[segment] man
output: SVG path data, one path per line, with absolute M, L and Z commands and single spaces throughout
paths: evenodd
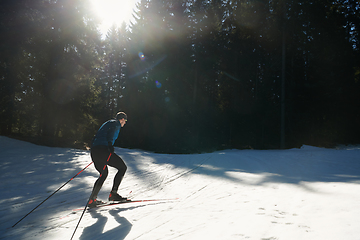
M 123 112 L 117 113 L 116 118 L 108 121 L 103 124 L 97 132 L 93 139 L 91 149 L 91 158 L 94 163 L 95 167 L 100 174 L 100 176 L 95 183 L 88 204 L 90 208 L 104 202 L 97 200 L 97 196 L 108 174 L 108 169 L 107 165 L 116 168 L 118 171 L 114 177 L 113 186 L 111 191 L 109 195 L 109 201 L 126 201 L 127 199 L 120 196 L 117 192 L 120 184 L 125 174 L 127 167 L 122 159 L 118 155 L 114 153 L 114 149 L 113 145 L 118 137 L 121 127 L 124 127 L 127 121 L 127 115 Z

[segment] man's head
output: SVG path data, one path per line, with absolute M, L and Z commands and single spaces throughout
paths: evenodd
M 116 115 L 116 119 L 119 120 L 119 121 L 121 125 L 122 128 L 126 123 L 127 119 L 127 115 L 123 112 L 118 112 Z

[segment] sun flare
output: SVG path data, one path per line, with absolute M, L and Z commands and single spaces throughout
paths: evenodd
M 108 29 L 114 24 L 121 26 L 124 21 L 127 25 L 133 18 L 133 14 L 136 4 L 140 0 L 90 0 L 93 8 L 94 13 L 102 20 L 101 24 L 100 29 L 103 34 L 106 34 Z

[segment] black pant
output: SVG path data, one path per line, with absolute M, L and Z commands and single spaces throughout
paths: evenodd
M 113 152 L 111 156 L 108 162 L 107 162 L 110 152 L 107 146 L 96 146 L 91 149 L 91 158 L 94 163 L 95 167 L 100 174 L 99 178 L 97 180 L 94 185 L 92 194 L 91 195 L 91 199 L 96 199 L 99 192 L 102 186 L 108 175 L 108 169 L 107 165 L 116 168 L 118 171 L 114 178 L 112 191 L 118 192 L 117 191 L 127 169 L 127 167 L 124 162 L 119 156 L 114 153 Z

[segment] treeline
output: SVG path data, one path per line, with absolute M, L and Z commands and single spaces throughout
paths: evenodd
M 124 147 L 139 148 L 161 152 L 193 152 L 208 151 L 224 148 L 267 148 L 296 147 L 305 144 L 328 146 L 360 142 L 360 56 L 359 52 L 360 4 L 355 0 L 333 1 L 322 0 L 290 1 L 278 0 L 270 1 L 254 0 L 250 1 L 208 0 L 141 0 L 134 13 L 135 19 L 131 25 L 113 26 L 104 39 L 97 29 L 99 23 L 85 0 L 8 0 L 0 2 L 0 105 L 0 135 L 31 137 L 40 143 L 60 146 L 67 144 L 89 142 L 101 124 L 121 110 L 128 114 L 128 123 L 122 131 L 116 145 Z

